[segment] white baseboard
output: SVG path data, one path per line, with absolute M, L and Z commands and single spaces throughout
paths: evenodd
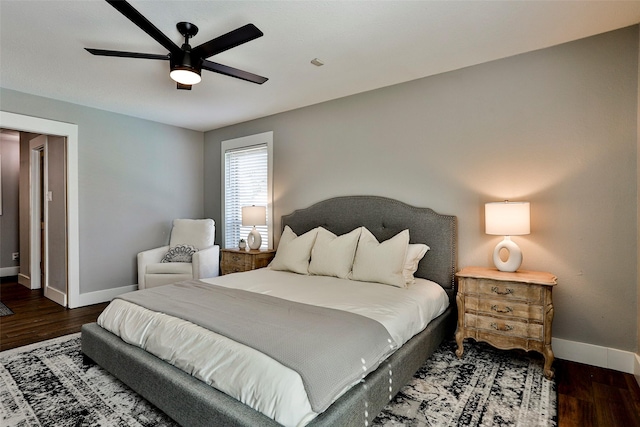
M 638 355 L 632 352 L 584 343 L 554 338 L 552 338 L 552 346 L 555 358 L 607 368 L 631 374 L 640 375 L 640 369 Z
M 116 288 L 79 294 L 77 304 L 68 308 L 74 308 L 86 306 L 110 301 L 119 295 L 128 292 L 134 291 L 138 289 L 138 285 L 137 284 Z
M 66 302 L 67 296 L 65 293 L 53 288 L 50 286 L 46 287 L 45 288 L 45 292 L 44 290 L 45 297 L 50 299 L 58 304 L 64 306 L 62 307 L 66 307 Z
M 19 272 L 19 266 L 16 266 L 12 267 L 4 267 L 0 268 L 0 277 L 18 276 Z
M 30 277 L 25 275 L 21 273 L 19 273 L 18 276 L 18 283 L 24 286 L 29 289 L 33 289 L 31 287 L 31 282 Z

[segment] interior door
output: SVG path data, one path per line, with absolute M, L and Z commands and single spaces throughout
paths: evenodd
M 30 165 L 30 187 L 31 201 L 30 244 L 31 266 L 30 273 L 32 285 L 32 289 L 42 287 L 46 297 L 63 306 L 67 306 L 67 248 L 66 175 L 66 139 L 62 137 L 41 135 L 30 141 L 31 160 Z

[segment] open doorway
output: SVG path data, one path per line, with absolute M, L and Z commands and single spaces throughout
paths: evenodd
M 43 289 L 44 296 L 61 305 L 67 307 L 67 249 L 66 138 L 60 136 L 42 135 L 5 129 L 0 129 L 0 135 L 10 135 L 13 141 L 10 145 L 4 136 L 2 142 L 4 151 L 12 155 L 11 169 L 7 183 L 16 187 L 8 189 L 12 197 L 7 197 L 6 215 L 1 216 L 3 230 L 9 229 L 11 233 L 2 242 L 0 257 L 5 265 L 12 254 L 20 255 L 20 263 L 13 275 L 18 275 L 18 282 L 30 289 Z
M 21 216 L 29 214 L 28 228 L 23 225 L 27 221 L 22 221 L 21 234 L 27 234 L 30 238 L 22 240 L 28 248 L 30 262 L 27 269 L 22 269 L 18 281 L 27 286 L 27 275 L 30 289 L 43 288 L 46 297 L 63 306 L 67 305 L 67 254 L 66 171 L 66 138 L 52 135 L 39 135 L 34 137 L 30 134 L 21 133 L 21 143 L 26 146 L 28 141 L 28 161 L 24 161 L 23 165 L 28 165 L 28 171 L 21 171 L 23 176 L 28 176 L 29 185 L 21 184 L 21 199 L 29 198 L 21 204 L 22 209 Z M 22 252 L 27 252 L 27 248 L 22 248 Z
M 45 184 L 41 183 L 43 191 L 39 193 L 46 219 L 49 223 L 49 230 L 45 230 L 43 247 L 45 251 L 43 267 L 46 280 L 42 280 L 39 269 L 35 269 L 40 280 L 51 285 L 48 297 L 62 305 L 73 308 L 81 305 L 79 288 L 78 179 L 77 161 L 78 129 L 77 125 L 0 111 L 0 127 L 33 134 L 48 135 L 49 148 L 53 146 L 52 138 L 61 138 L 58 143 L 65 150 L 57 150 L 55 155 L 62 161 L 62 166 L 55 169 L 64 175 L 64 180 L 58 179 L 59 187 L 48 188 Z M 44 165 L 40 166 L 40 150 L 36 150 L 37 170 L 42 171 L 53 161 L 52 151 L 44 150 Z M 53 211 L 47 212 L 54 202 L 60 205 L 55 211 L 62 214 L 50 215 Z M 29 270 L 24 279 L 31 281 L 31 260 L 28 260 Z M 54 221 L 62 221 L 67 227 L 53 226 Z M 28 214 L 27 219 L 28 230 L 33 222 Z M 32 233 L 27 237 L 30 247 L 31 236 L 36 233 Z M 27 190 L 29 202 L 32 194 Z M 56 236 L 54 230 L 60 230 L 60 234 Z M 41 225 L 35 230 L 40 234 Z M 65 244 L 59 243 L 62 237 Z M 47 176 L 44 172 L 37 172 Z M 57 267 L 52 269 L 52 264 Z M 31 247 L 27 252 L 31 253 Z

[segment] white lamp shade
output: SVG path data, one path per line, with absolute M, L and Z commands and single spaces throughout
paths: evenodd
M 246 206 L 242 208 L 242 225 L 247 226 L 266 225 L 266 207 L 262 206 Z
M 507 202 L 493 202 L 485 204 L 485 230 L 486 234 L 507 236 L 524 235 L 530 234 L 530 202 Z

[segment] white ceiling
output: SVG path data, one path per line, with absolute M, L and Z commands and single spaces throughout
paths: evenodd
M 163 54 L 167 53 L 161 46 L 107 3 L 99 0 L 56 1 L 0 1 L 0 85 L 6 88 L 197 130 L 204 131 L 317 103 L 554 45 L 640 23 L 640 1 L 268 1 L 154 1 L 130 0 L 131 4 L 178 45 L 183 41 L 175 26 L 178 21 L 190 21 L 201 29 L 190 45 L 195 46 L 250 22 L 263 31 L 264 36 L 209 59 L 268 77 L 268 83 L 258 85 L 203 70 L 203 80 L 190 91 L 178 91 L 168 75 L 169 62 L 163 61 L 92 56 L 84 47 Z M 321 68 L 309 63 L 316 56 L 326 64 Z

